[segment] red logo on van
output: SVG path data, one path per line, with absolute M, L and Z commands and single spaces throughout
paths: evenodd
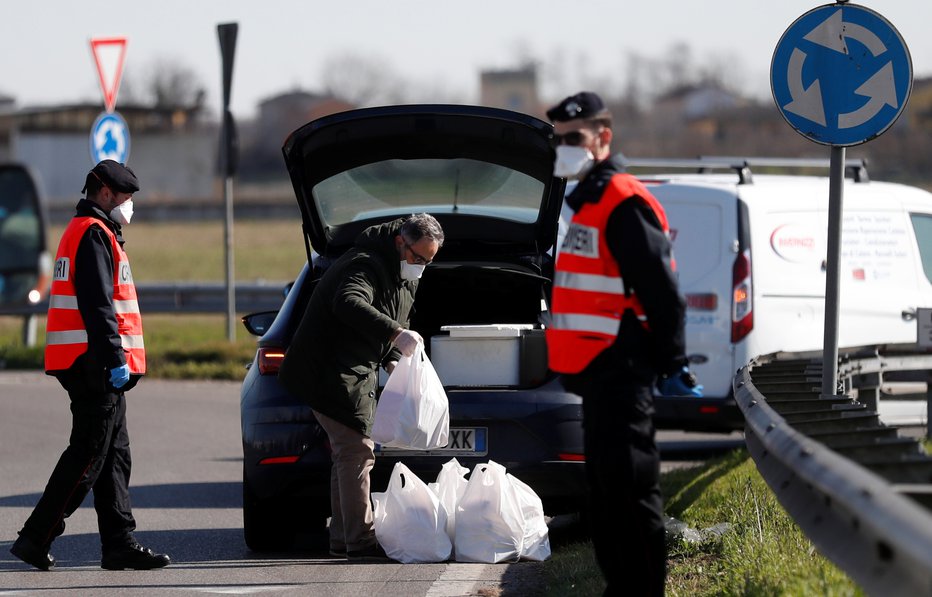
M 771 245 L 775 253 L 785 260 L 798 263 L 821 260 L 824 252 L 821 239 L 809 225 L 792 223 L 779 226 L 772 233 L 770 239 Z

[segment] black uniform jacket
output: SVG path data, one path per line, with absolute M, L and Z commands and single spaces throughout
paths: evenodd
M 606 241 L 612 255 L 616 260 L 627 291 L 635 291 L 647 315 L 650 331 L 645 331 L 632 311 L 627 311 L 623 317 L 619 333 L 609 358 L 620 357 L 637 368 L 647 366 L 656 374 L 674 373 L 687 363 L 685 356 L 685 301 L 679 291 L 675 272 L 672 267 L 672 245 L 653 212 L 645 202 L 635 199 L 629 199 L 619 204 L 610 215 L 606 230 Z M 597 164 L 567 197 L 567 204 L 576 212 L 587 202 L 598 202 L 612 176 L 624 171 L 623 157 L 619 155 Z
M 378 384 L 378 367 L 401 357 L 390 342 L 396 328 L 407 328 L 418 281 L 403 281 L 400 276 L 400 256 L 394 244 L 402 219 L 367 228 L 356 240 L 354 247 L 330 266 L 314 290 L 305 313 L 282 363 L 278 377 L 286 389 L 309 403 L 313 409 L 367 436 L 371 434 Z

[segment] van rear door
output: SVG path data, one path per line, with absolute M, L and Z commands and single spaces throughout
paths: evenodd
M 686 331 L 687 352 L 693 369 L 703 385 L 705 397 L 722 399 L 730 396 L 732 379 L 736 370 L 732 340 L 732 308 L 733 268 L 740 246 L 738 224 L 738 198 L 721 184 L 717 187 L 671 182 L 645 182 L 664 207 L 669 221 L 680 287 L 687 300 Z

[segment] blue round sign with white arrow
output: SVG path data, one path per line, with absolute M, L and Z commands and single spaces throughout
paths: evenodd
M 130 148 L 130 134 L 126 121 L 116 112 L 104 112 L 98 116 L 93 125 L 90 136 L 90 150 L 93 163 L 95 164 L 105 159 L 110 159 L 122 163 L 127 161 Z
M 842 147 L 861 144 L 880 135 L 893 124 L 905 108 L 912 85 L 912 65 L 908 48 L 897 30 L 879 14 L 861 6 L 837 3 L 818 7 L 802 15 L 784 32 L 774 52 L 771 68 L 771 86 L 774 99 L 785 120 L 802 135 L 818 143 Z

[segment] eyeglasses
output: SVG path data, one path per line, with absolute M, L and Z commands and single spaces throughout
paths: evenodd
M 593 136 L 597 133 L 591 131 L 591 129 L 580 129 L 575 131 L 571 131 L 564 134 L 553 134 L 551 137 L 551 144 L 554 148 L 560 145 L 576 146 L 580 146 L 586 143 L 589 137 L 590 136 L 582 131 L 588 131 L 592 132 Z
M 426 266 L 432 263 L 432 259 L 428 259 L 418 254 L 412 247 L 412 245 L 407 242 L 404 242 L 405 247 L 409 250 L 414 257 L 416 265 L 422 265 Z

